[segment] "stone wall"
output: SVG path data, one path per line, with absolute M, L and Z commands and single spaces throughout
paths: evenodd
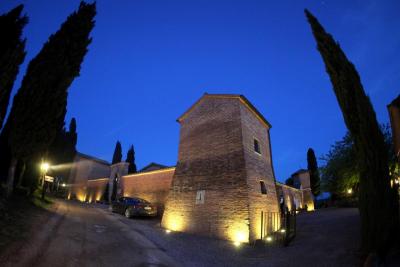
M 159 215 L 162 215 L 164 209 L 165 201 L 171 186 L 172 178 L 175 170 L 174 166 L 173 168 L 169 168 L 146 172 L 134 174 L 127 175 L 122 177 L 121 183 L 122 189 L 123 187 L 124 196 L 129 197 L 138 197 L 146 200 L 156 205 L 158 209 Z

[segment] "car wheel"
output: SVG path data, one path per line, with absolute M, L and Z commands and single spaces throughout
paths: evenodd
M 125 212 L 125 217 L 130 218 L 131 216 L 129 209 L 126 209 Z

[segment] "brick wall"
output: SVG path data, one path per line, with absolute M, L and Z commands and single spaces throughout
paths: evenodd
M 207 98 L 201 101 L 181 122 L 178 162 L 176 168 L 162 221 L 163 227 L 173 230 L 204 234 L 225 239 L 248 241 L 249 236 L 248 231 L 249 218 L 248 207 L 248 197 L 242 140 L 240 113 L 240 103 L 236 99 L 218 98 Z M 197 192 L 204 190 L 204 204 L 196 204 Z
M 89 203 L 101 200 L 104 194 L 109 178 L 102 178 L 100 179 L 96 179 L 88 180 L 85 200 L 89 202 Z
M 293 211 L 297 209 L 301 209 L 304 208 L 303 197 L 302 190 L 292 187 L 280 183 L 276 183 L 277 191 L 279 201 L 279 203 L 282 196 L 283 200 L 284 207 L 288 207 L 289 211 Z
M 269 130 L 269 126 L 259 120 L 249 108 L 248 109 L 244 103 L 240 105 L 241 116 L 242 138 L 244 151 L 245 165 L 247 180 L 249 204 L 250 226 L 250 240 L 255 240 L 261 238 L 261 212 L 279 212 L 278 200 L 276 190 L 274 173 L 272 165 Z M 267 194 L 262 194 L 260 182 L 262 181 L 266 184 Z M 260 153 L 256 153 L 254 146 L 254 139 L 259 143 Z M 279 226 L 278 220 L 273 226 L 273 230 L 277 230 Z
M 146 200 L 158 206 L 159 215 L 161 215 L 164 209 L 166 198 L 171 186 L 172 179 L 175 169 L 176 168 L 167 168 L 169 169 L 164 169 L 141 173 L 134 174 L 123 176 L 121 180 L 121 184 L 123 191 L 124 196 L 129 197 L 138 197 Z

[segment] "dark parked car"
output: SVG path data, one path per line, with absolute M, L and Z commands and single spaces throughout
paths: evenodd
M 118 213 L 123 214 L 128 218 L 135 216 L 157 216 L 157 207 L 149 202 L 145 200 L 139 198 L 131 197 L 121 197 L 116 201 L 112 202 L 112 211 Z

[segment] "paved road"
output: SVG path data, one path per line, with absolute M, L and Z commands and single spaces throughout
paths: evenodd
M 26 245 L 13 258 L 12 262 L 7 263 L 8 266 L 50 266 L 54 267 L 61 266 L 177 266 L 178 264 L 168 256 L 158 247 L 139 233 L 130 229 L 128 225 L 124 223 L 124 220 L 120 220 L 119 215 L 71 201 L 57 201 L 57 209 L 47 223 L 48 227 L 42 227 L 28 240 Z

